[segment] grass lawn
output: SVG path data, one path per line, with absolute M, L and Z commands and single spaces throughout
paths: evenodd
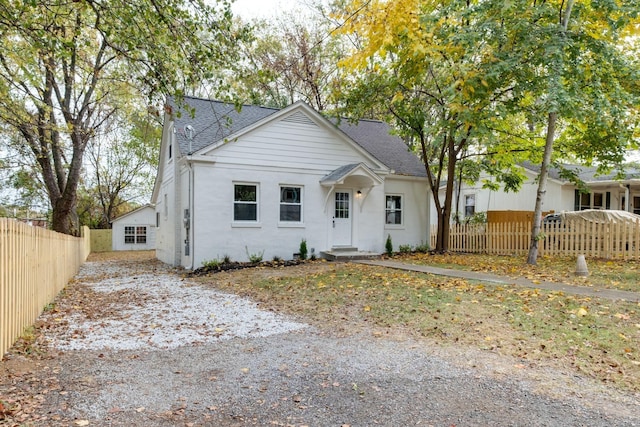
M 393 259 L 411 263 L 429 265 L 445 268 L 483 271 L 513 277 L 525 277 L 533 280 L 550 281 L 575 285 L 624 290 L 640 292 L 640 263 L 636 260 L 621 260 L 587 259 L 587 265 L 590 273 L 588 277 L 579 277 L 574 274 L 576 269 L 576 257 L 539 257 L 537 266 L 526 265 L 526 256 L 493 256 L 481 254 L 449 254 L 445 255 L 419 254 L 411 255 L 399 256 Z
M 640 304 L 569 295 L 563 293 L 471 282 L 464 280 L 355 264 L 317 262 L 297 267 L 214 274 L 197 278 L 198 282 L 257 299 L 264 307 L 298 316 L 319 327 L 349 332 L 369 328 L 376 334 L 396 332 L 426 338 L 440 345 L 468 346 L 515 357 L 523 363 L 570 368 L 622 389 L 640 391 Z M 537 268 L 525 266 L 524 257 L 496 257 L 472 255 L 415 255 L 395 259 L 453 268 L 472 269 L 542 280 L 551 280 L 590 286 L 600 286 L 639 291 L 636 262 L 588 261 L 591 275 L 587 280 L 572 277 L 576 260 L 566 259 L 541 260 Z

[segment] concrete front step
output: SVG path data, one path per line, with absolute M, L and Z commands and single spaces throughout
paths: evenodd
M 381 254 L 372 252 L 364 251 L 360 251 L 355 248 L 333 248 L 328 251 L 324 251 L 320 252 L 320 257 L 330 261 L 342 261 L 357 260 L 376 259 L 380 258 Z

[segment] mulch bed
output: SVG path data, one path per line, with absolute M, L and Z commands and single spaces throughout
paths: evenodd
M 194 270 L 188 274 L 189 277 L 206 276 L 206 275 L 229 271 L 240 270 L 250 268 L 276 268 L 296 266 L 319 261 L 313 260 L 308 260 L 294 259 L 292 260 L 266 261 L 258 262 L 224 262 L 211 266 L 204 266 Z

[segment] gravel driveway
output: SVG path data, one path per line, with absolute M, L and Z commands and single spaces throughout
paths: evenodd
M 195 285 L 157 262 L 87 262 L 56 308 L 41 318 L 44 342 L 52 349 L 53 358 L 31 364 L 28 371 L 18 355 L 9 358 L 4 369 L 13 380 L 13 390 L 5 383 L 0 393 L 29 391 L 38 397 L 36 410 L 27 421 L 34 425 L 151 426 L 245 426 L 529 426 L 640 426 L 640 403 L 636 396 L 602 392 L 587 381 L 570 374 L 527 369 L 513 361 L 463 350 L 435 348 L 425 342 L 408 339 L 391 339 L 360 332 L 346 337 L 305 325 L 304 321 L 262 310 L 252 301 Z

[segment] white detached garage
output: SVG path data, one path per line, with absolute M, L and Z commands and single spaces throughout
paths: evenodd
M 112 221 L 112 250 L 116 251 L 131 250 L 151 250 L 155 249 L 156 233 L 156 218 L 155 209 L 152 205 L 148 204 L 139 208 L 117 218 Z

